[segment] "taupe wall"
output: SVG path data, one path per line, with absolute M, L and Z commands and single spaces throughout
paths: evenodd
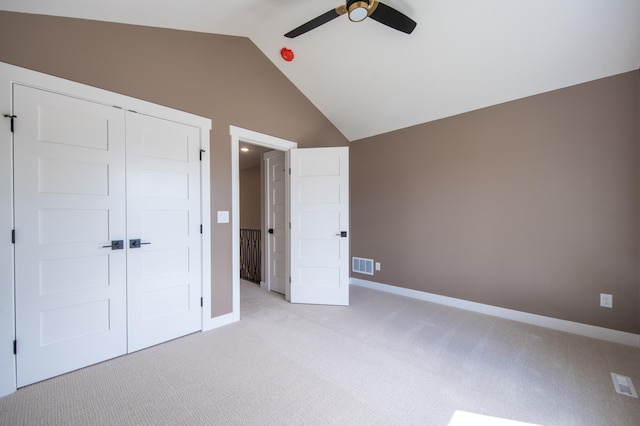
M 257 166 L 239 171 L 239 176 L 240 196 L 239 200 L 240 206 L 240 228 L 245 229 L 261 230 L 261 211 L 262 207 L 261 198 L 261 167 Z
M 357 141 L 351 144 L 351 255 L 373 258 L 383 266 L 373 277 L 354 273 L 354 277 L 552 317 L 638 333 L 640 328 L 638 260 L 640 219 L 638 181 L 640 73 L 633 72 Z M 613 293 L 614 309 L 599 308 L 600 292 Z
M 634 72 L 351 143 L 351 179 L 352 255 L 376 258 L 383 268 L 374 277 L 353 275 L 361 278 L 544 315 L 640 333 L 640 257 L 638 145 L 640 137 L 640 86 L 638 72 Z M 242 38 L 45 16 L 0 12 L 0 61 L 66 78 L 212 118 L 212 211 L 231 209 L 229 124 L 297 141 L 300 147 L 347 145 L 347 141 L 247 38 Z M 212 223 L 212 317 L 231 312 L 231 225 Z M 614 310 L 597 307 L 600 291 L 614 294 Z
M 256 47 L 249 39 L 243 38 L 46 16 L 0 12 L 0 61 L 91 85 L 211 118 L 213 122 L 211 158 L 212 216 L 219 210 L 231 211 L 231 168 L 229 124 L 298 142 L 299 147 L 346 145 L 347 141 L 335 128 Z M 212 317 L 228 313 L 232 310 L 231 282 L 231 225 L 212 223 Z

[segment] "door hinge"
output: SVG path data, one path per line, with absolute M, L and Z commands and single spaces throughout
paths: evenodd
M 291 175 L 291 168 L 289 168 L 289 175 Z
M 16 234 L 15 230 L 16 229 L 12 230 L 11 235 L 12 233 L 11 238 L 11 240 L 12 244 L 15 244 L 16 238 Z
M 14 340 L 13 343 L 13 354 L 16 355 L 17 355 L 17 340 Z
M 16 115 L 8 114 L 6 114 L 2 115 L 6 118 L 10 118 L 11 121 L 10 126 L 10 130 L 13 134 L 14 132 L 14 121 L 17 117 Z
M 291 277 L 289 277 L 289 283 L 291 283 Z
M 200 234 L 203 234 L 203 226 L 201 223 L 200 228 Z
M 206 150 L 200 149 L 199 156 L 199 160 L 202 161 L 203 157 L 203 153 L 207 151 L 204 151 Z
M 201 306 L 202 308 L 204 306 L 203 301 L 203 297 L 200 298 Z

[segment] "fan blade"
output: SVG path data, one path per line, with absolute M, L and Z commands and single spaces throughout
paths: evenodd
M 378 3 L 376 9 L 368 16 L 371 18 L 383 24 L 400 31 L 409 34 L 413 31 L 417 24 L 417 23 L 402 13 L 393 8 L 382 3 Z
M 328 22 L 338 17 L 346 12 L 346 8 L 343 6 L 339 6 L 334 9 L 327 12 L 311 20 L 289 32 L 284 36 L 290 38 L 294 38 L 303 34 Z

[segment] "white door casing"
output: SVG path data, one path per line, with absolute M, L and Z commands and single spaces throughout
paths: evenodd
M 14 112 L 21 120 L 14 133 L 15 165 L 16 295 L 17 383 L 19 387 L 126 353 L 126 249 L 111 249 L 111 241 L 125 240 L 125 130 L 122 110 L 99 104 L 19 85 L 14 85 Z
M 127 237 L 128 265 L 127 276 L 128 314 L 128 350 L 131 352 L 197 331 L 201 329 L 201 274 L 200 159 L 199 128 L 141 114 L 128 112 L 126 116 L 127 152 Z
M 281 151 L 270 151 L 264 154 L 265 192 L 265 225 L 266 233 L 264 237 L 265 241 L 267 288 L 271 291 L 285 294 L 286 290 L 285 284 L 288 279 L 288 273 L 286 269 L 287 244 L 286 219 L 286 178 L 285 153 Z
M 11 239 L 6 237 L 13 232 L 13 201 L 12 197 L 13 185 L 13 157 L 11 125 L 11 116 L 13 112 L 12 101 L 12 84 L 3 84 L 1 62 L 0 65 L 0 235 L 6 236 L 0 239 L 0 342 L 4 342 L 5 350 L 0 351 L 0 398 L 16 390 L 15 356 L 12 350 L 6 350 L 7 345 L 11 345 L 15 338 L 14 295 L 14 273 L 13 244 Z
M 297 303 L 340 305 L 349 305 L 349 299 L 349 164 L 348 147 L 296 149 L 290 151 L 291 187 L 291 303 Z

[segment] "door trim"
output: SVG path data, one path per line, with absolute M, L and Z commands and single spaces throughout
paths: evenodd
M 2 116 L 12 113 L 12 84 L 5 79 L 5 69 L 1 66 L 0 71 L 0 194 L 4 194 L 0 200 L 0 348 L 0 397 L 14 392 L 17 388 L 16 379 L 15 357 L 9 346 L 15 339 L 14 291 L 13 246 L 10 236 L 13 229 L 13 161 L 12 134 L 10 130 L 10 120 Z M 7 194 L 11 196 L 10 200 L 4 199 Z
M 12 85 L 16 83 L 95 102 L 187 124 L 200 128 L 201 148 L 206 151 L 201 166 L 201 215 L 204 227 L 202 237 L 202 295 L 203 299 L 202 328 L 206 329 L 216 322 L 216 318 L 211 318 L 211 266 L 210 209 L 210 132 L 212 124 L 210 119 L 120 94 L 12 65 L 0 62 L 0 114 L 11 114 L 13 109 Z M 15 355 L 9 348 L 15 338 L 15 329 L 13 245 L 10 238 L 13 227 L 13 165 L 6 167 L 8 161 L 12 164 L 12 134 L 9 127 L 10 121 L 0 115 L 0 162 L 3 166 L 0 170 L 0 246 L 0 397 L 16 391 Z M 19 121 L 17 117 L 16 127 Z
M 297 143 L 239 127 L 230 126 L 231 144 L 232 197 L 232 300 L 231 322 L 240 320 L 240 268 L 239 249 L 240 245 L 239 238 L 240 229 L 239 212 L 239 147 L 240 141 L 276 150 L 285 151 L 285 164 L 288 169 L 289 155 L 289 150 L 297 148 Z M 288 174 L 286 174 L 287 200 L 289 196 Z M 289 255 L 288 251 L 289 245 L 287 242 L 287 264 L 286 269 L 289 270 Z M 287 208 L 287 213 L 286 222 L 289 222 L 289 212 Z M 289 287 L 287 282 L 287 299 L 289 295 Z M 285 239 L 289 240 L 288 232 Z

